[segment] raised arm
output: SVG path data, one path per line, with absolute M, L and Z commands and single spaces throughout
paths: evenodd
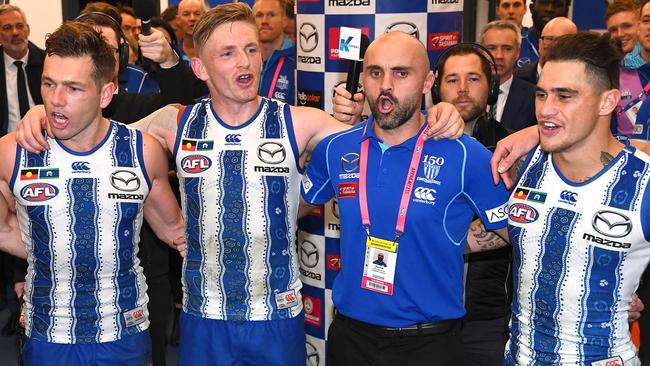
M 464 128 L 464 122 L 455 107 L 451 104 L 443 102 L 433 106 L 427 110 L 429 129 L 426 135 L 435 139 L 448 138 L 454 139 L 459 137 L 463 134 Z M 353 124 L 357 124 L 361 119 L 365 97 L 362 93 L 357 93 L 353 96 L 343 86 L 338 86 L 335 91 L 333 102 L 333 117 L 342 122 Z
M 178 123 L 179 119 L 184 107 L 176 104 L 161 108 L 142 119 L 128 125 L 131 128 L 135 128 L 152 136 L 158 141 L 165 151 L 171 153 L 175 142 Z
M 167 244 L 183 253 L 184 249 L 184 226 L 181 211 L 174 195 L 171 189 L 168 178 L 167 160 L 164 152 L 161 146 L 153 137 L 143 133 L 144 154 L 145 166 L 151 182 L 151 188 L 144 205 L 144 216 L 150 226 L 158 237 Z

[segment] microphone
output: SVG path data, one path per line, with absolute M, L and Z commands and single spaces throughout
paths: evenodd
M 368 37 L 364 34 L 361 34 L 360 44 L 359 51 L 359 60 L 349 60 L 348 72 L 346 82 L 346 90 L 353 95 L 356 93 L 359 87 L 359 79 L 363 66 L 363 61 L 365 54 L 370 42 Z
M 142 30 L 142 34 L 147 35 L 151 34 L 151 19 L 155 14 L 156 11 L 154 3 L 152 0 L 133 0 L 132 4 L 134 11 L 136 15 L 141 21 Z

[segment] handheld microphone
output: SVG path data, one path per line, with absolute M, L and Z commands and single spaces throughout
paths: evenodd
M 361 34 L 360 44 L 359 51 L 359 60 L 349 60 L 348 71 L 346 81 L 346 90 L 353 95 L 356 93 L 359 87 L 359 80 L 360 74 L 363 68 L 363 60 L 365 56 L 366 49 L 368 48 L 370 42 L 368 37 L 364 34 Z
M 142 34 L 147 35 L 151 34 L 151 19 L 155 14 L 156 9 L 153 0 L 133 0 L 132 4 L 134 11 L 136 15 L 141 21 L 142 30 Z

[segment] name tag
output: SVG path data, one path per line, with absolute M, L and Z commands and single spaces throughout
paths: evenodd
M 396 242 L 369 236 L 366 241 L 366 249 L 363 274 L 361 287 L 365 289 L 388 295 L 393 295 L 394 277 L 396 268 L 398 245 Z
M 298 297 L 296 294 L 295 290 L 290 290 L 280 293 L 276 293 L 275 298 L 276 304 L 278 309 L 283 309 L 293 307 L 298 305 Z
M 141 306 L 136 308 L 125 312 L 124 311 L 123 316 L 127 327 L 135 326 L 144 322 L 146 319 L 144 312 Z

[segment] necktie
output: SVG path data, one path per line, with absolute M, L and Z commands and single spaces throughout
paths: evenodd
M 25 115 L 29 108 L 29 104 L 27 92 L 25 73 L 22 67 L 23 63 L 22 61 L 14 61 L 14 65 L 16 66 L 17 70 L 17 81 L 18 97 L 20 114 L 21 118 Z
M 497 106 L 499 103 L 499 99 L 502 97 L 503 93 L 503 92 L 500 88 L 499 93 L 499 97 L 497 101 L 498 102 L 491 106 L 488 113 L 488 116 L 492 119 L 496 120 Z

